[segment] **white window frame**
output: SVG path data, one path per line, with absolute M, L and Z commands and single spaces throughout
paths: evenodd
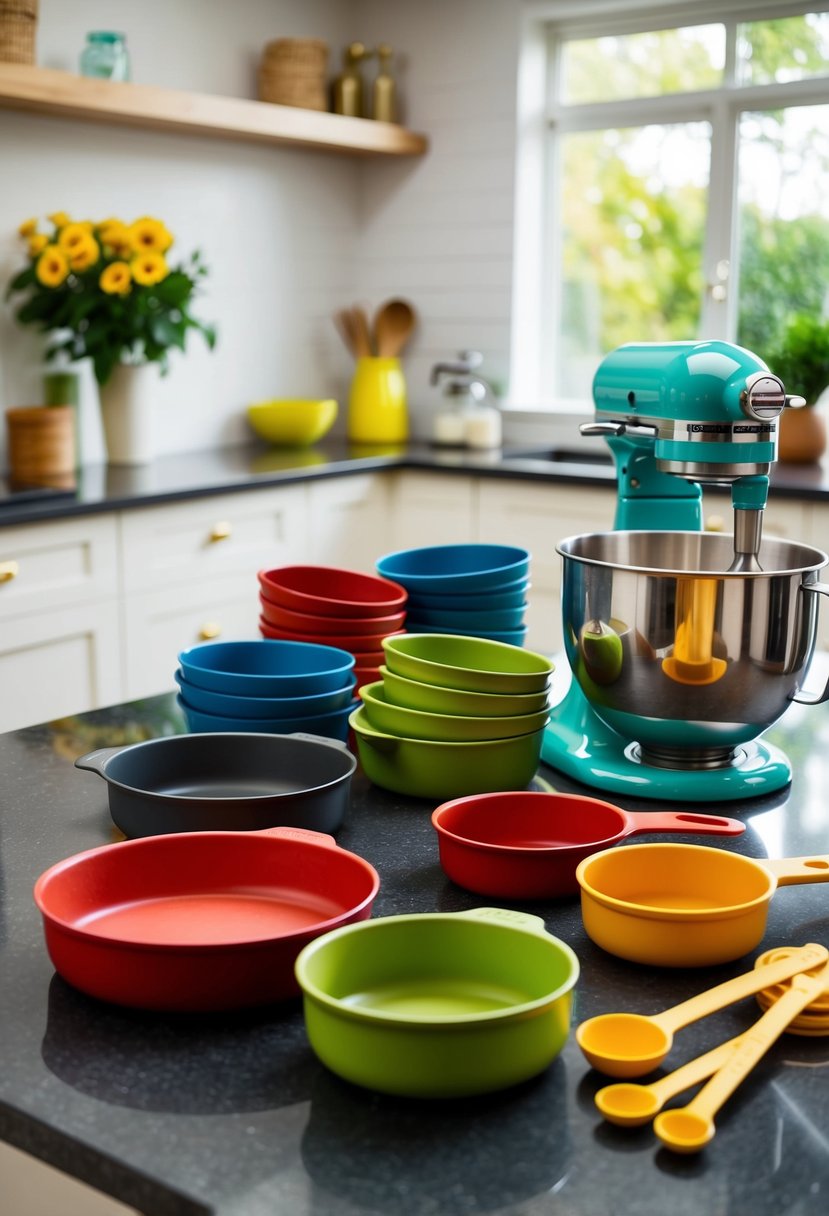
M 702 0 L 680 3 L 662 0 L 641 0 L 634 10 L 611 0 L 531 4 L 524 14 L 518 75 L 514 266 L 509 404 L 515 408 L 547 414 L 590 412 L 592 403 L 582 400 L 551 400 L 542 387 L 552 382 L 551 368 L 557 352 L 542 341 L 543 334 L 559 332 L 556 304 L 559 292 L 552 290 L 560 263 L 560 227 L 546 218 L 558 193 L 557 134 L 651 123 L 706 121 L 712 128 L 709 203 L 703 254 L 703 271 L 707 285 L 701 320 L 701 334 L 733 341 L 736 333 L 739 292 L 737 259 L 731 256 L 737 245 L 737 147 L 740 118 L 744 112 L 795 105 L 829 104 L 829 64 L 826 76 L 783 84 L 746 86 L 736 84 L 736 31 L 738 23 L 829 11 L 829 4 L 762 0 Z M 722 87 L 713 90 L 562 107 L 551 89 L 563 40 L 711 23 L 726 26 L 726 60 Z M 723 299 L 711 289 L 721 284 L 723 263 L 732 267 Z

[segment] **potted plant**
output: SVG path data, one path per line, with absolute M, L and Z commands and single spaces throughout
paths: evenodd
M 780 418 L 779 455 L 780 460 L 796 463 L 809 463 L 820 459 L 826 448 L 826 425 L 824 419 L 815 407 L 822 393 L 829 385 L 829 322 L 805 313 L 796 313 L 789 318 L 779 344 L 768 355 L 766 360 L 771 371 L 783 381 L 787 394 L 803 397 L 807 405 L 799 409 L 786 409 Z
M 200 332 L 211 349 L 215 346 L 215 330 L 192 315 L 191 304 L 207 271 L 197 250 L 183 263 L 171 266 L 167 257 L 174 238 L 161 220 L 145 216 L 128 224 L 114 217 L 99 221 L 75 221 L 60 211 L 49 216 L 49 230 L 41 231 L 36 219 L 27 220 L 18 231 L 27 244 L 27 266 L 10 281 L 8 295 L 24 294 L 15 314 L 17 320 L 50 335 L 45 359 L 61 356 L 70 360 L 91 359 L 100 390 L 108 457 L 114 463 L 141 463 L 151 455 L 147 443 L 150 424 L 145 404 L 135 407 L 138 369 L 154 366 L 167 373 L 171 348 L 184 350 L 188 331 Z

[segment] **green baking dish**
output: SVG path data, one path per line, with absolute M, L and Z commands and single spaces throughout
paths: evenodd
M 536 773 L 540 760 L 544 728 L 510 738 L 468 742 L 444 742 L 397 736 L 376 730 L 369 723 L 365 706 L 361 706 L 349 716 L 349 723 L 355 734 L 360 762 L 366 775 L 374 784 L 392 791 L 416 797 L 435 798 L 441 801 L 470 794 L 526 788 Z
M 549 706 L 549 689 L 547 685 L 539 692 L 527 694 L 496 694 L 448 688 L 411 679 L 395 674 L 384 665 L 379 668 L 379 674 L 383 681 L 386 700 L 399 706 L 431 713 L 454 714 L 465 716 L 496 717 L 537 712 Z
M 408 678 L 451 688 L 490 693 L 534 693 L 546 689 L 554 665 L 545 656 L 508 643 L 483 638 L 450 634 L 408 633 L 382 639 L 386 665 L 392 672 Z
M 360 696 L 365 707 L 367 722 L 375 730 L 399 736 L 426 740 L 452 742 L 465 742 L 508 738 L 542 729 L 550 719 L 547 709 L 535 713 L 506 715 L 499 717 L 479 717 L 419 711 L 396 705 L 386 696 L 383 681 L 362 686 Z
M 329 1069 L 347 1081 L 384 1093 L 422 1098 L 448 1098 L 484 1093 L 512 1086 L 542 1072 L 560 1052 L 570 1031 L 573 991 L 579 976 L 579 961 L 569 946 L 546 932 L 542 918 L 501 908 L 480 908 L 460 913 L 428 913 L 387 917 L 331 931 L 303 948 L 294 968 L 302 993 L 306 1031 L 313 1051 Z

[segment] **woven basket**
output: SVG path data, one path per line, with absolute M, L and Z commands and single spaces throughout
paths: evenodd
M 38 11 L 38 0 L 0 0 L 0 61 L 33 64 L 35 60 L 35 40 Z
M 313 39 L 280 39 L 267 44 L 263 52 L 259 73 L 259 99 L 271 103 L 325 111 L 327 107 L 326 75 L 329 51 L 328 45 L 324 41 Z

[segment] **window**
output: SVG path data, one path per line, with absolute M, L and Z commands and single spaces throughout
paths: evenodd
M 559 22 L 535 26 L 535 41 L 522 59 L 511 402 L 546 409 L 589 408 L 591 380 L 600 357 L 623 342 L 723 337 L 769 357 L 788 317 L 802 311 L 819 317 L 829 310 L 829 9 L 761 0 L 707 5 L 704 1 L 661 9 L 620 20 L 608 8 L 591 23 Z

